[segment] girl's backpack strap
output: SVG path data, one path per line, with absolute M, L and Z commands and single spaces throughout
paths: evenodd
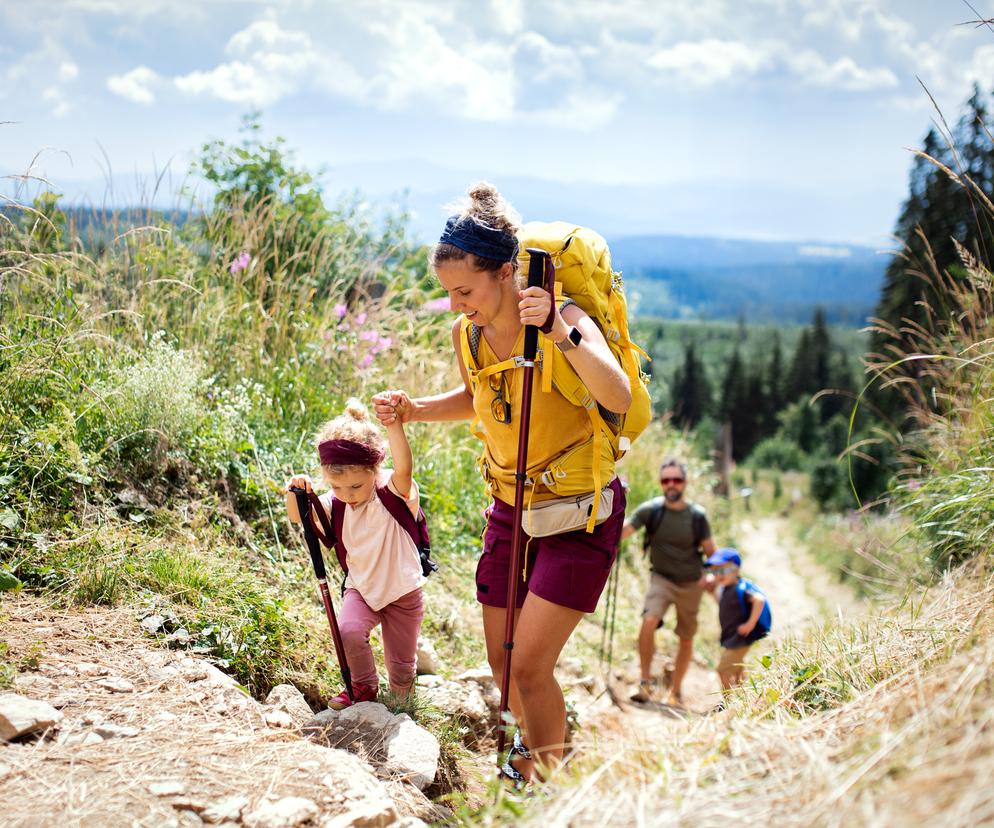
M 316 493 L 310 492 L 308 496 L 312 514 L 310 517 L 313 525 L 313 515 L 316 515 L 321 528 L 313 526 L 316 535 L 324 546 L 329 549 L 334 548 L 339 562 L 343 570 L 347 575 L 346 550 L 341 540 L 344 517 L 344 503 L 336 498 L 332 497 L 331 511 L 333 517 L 329 520 L 326 508 Z
M 337 498 L 332 497 L 332 521 L 334 529 L 335 545 L 336 555 L 343 571 L 348 575 L 347 558 L 347 551 L 342 540 L 346 504 Z

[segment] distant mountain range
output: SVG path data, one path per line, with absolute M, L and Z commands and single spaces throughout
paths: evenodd
M 634 314 L 669 318 L 744 319 L 751 322 L 808 323 L 816 306 L 823 307 L 830 322 L 860 327 L 875 310 L 889 256 L 867 247 L 833 244 L 759 241 L 661 235 L 610 237 L 613 267 L 622 273 Z

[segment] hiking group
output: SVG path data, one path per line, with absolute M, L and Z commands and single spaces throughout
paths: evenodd
M 335 547 L 346 574 L 340 620 L 324 597 L 347 687 L 331 706 L 376 699 L 378 681 L 368 635 L 380 623 L 390 690 L 403 696 L 413 689 L 417 640 L 423 614 L 422 588 L 432 567 L 405 423 L 467 420 L 484 445 L 480 465 L 491 499 L 475 578 L 489 664 L 502 693 L 497 759 L 503 776 L 519 785 L 546 774 L 562 759 L 566 734 L 566 705 L 553 671 L 563 647 L 584 615 L 594 611 L 616 559 L 621 539 L 644 527 L 653 567 L 638 647 L 643 671 L 640 692 L 649 699 L 654 685 L 650 672 L 655 632 L 670 604 L 676 605 L 679 647 L 670 700 L 680 702 L 680 683 L 690 661 L 699 600 L 704 589 L 721 589 L 722 644 L 737 661 L 723 666 L 722 686 L 734 684 L 746 643 L 760 633 L 761 592 L 741 589 L 742 606 L 725 599 L 740 562 L 733 550 L 716 550 L 704 512 L 682 499 L 687 474 L 681 464 L 667 461 L 662 470 L 663 498 L 641 505 L 625 523 L 626 495 L 614 467 L 652 417 L 637 347 L 629 339 L 626 306 L 603 239 L 591 231 L 562 223 L 523 224 L 493 186 L 473 185 L 461 210 L 449 218 L 429 261 L 457 316 L 450 337 L 462 381 L 455 389 L 425 397 L 394 389 L 372 396 L 373 411 L 385 429 L 394 470 L 381 470 L 387 447 L 363 405 L 351 400 L 344 414 L 323 427 L 316 440 L 322 475 L 332 490 L 318 499 L 309 476 L 296 474 L 288 483 L 287 509 L 292 521 L 308 510 L 324 528 L 323 543 Z M 327 595 L 318 543 L 307 535 L 323 594 Z M 501 755 L 511 718 L 516 725 L 508 757 Z M 703 576 L 702 552 L 721 567 Z M 519 278 L 527 263 L 528 284 Z

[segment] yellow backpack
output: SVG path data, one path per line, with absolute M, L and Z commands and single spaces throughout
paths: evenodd
M 596 322 L 604 335 L 611 351 L 629 378 L 632 400 L 629 410 L 620 416 L 603 411 L 589 393 L 563 353 L 546 337 L 540 333 L 541 390 L 548 393 L 554 387 L 570 402 L 585 409 L 592 423 L 592 436 L 590 440 L 552 462 L 540 479 L 551 491 L 563 497 L 599 491 L 613 476 L 614 463 L 621 458 L 652 419 L 651 402 L 639 356 L 649 357 L 630 339 L 626 304 L 620 275 L 611 269 L 609 250 L 605 239 L 592 230 L 563 222 L 530 222 L 518 232 L 520 272 L 528 272 L 529 256 L 525 248 L 540 248 L 548 252 L 556 269 L 555 286 L 557 304 L 568 297 Z M 474 392 L 479 368 L 471 341 L 471 323 L 464 318 L 461 331 L 462 352 Z M 595 505 L 586 528 L 592 533 L 597 515 Z M 546 370 L 549 359 L 553 370 Z

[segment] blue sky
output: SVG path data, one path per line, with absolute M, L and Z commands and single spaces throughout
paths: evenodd
M 974 80 L 994 88 L 994 31 L 959 24 L 975 16 L 961 0 L 534 0 L 348 0 L 260 2 L 211 0 L 11 0 L 0 5 L 0 122 L 0 167 L 0 173 L 37 173 L 74 201 L 125 203 L 147 195 L 156 171 L 167 170 L 160 202 L 181 183 L 195 150 L 210 137 L 234 138 L 243 113 L 262 108 L 266 133 L 285 135 L 304 165 L 328 168 L 324 181 L 329 193 L 359 187 L 376 205 L 402 201 L 415 212 L 414 228 L 426 234 L 440 224 L 441 206 L 479 177 L 497 182 L 527 218 L 565 218 L 595 225 L 607 235 L 650 232 L 885 244 L 906 189 L 910 146 L 918 146 L 933 114 L 915 75 L 929 87 L 950 119 L 956 118 Z M 994 2 L 977 3 L 979 13 L 994 17 Z

